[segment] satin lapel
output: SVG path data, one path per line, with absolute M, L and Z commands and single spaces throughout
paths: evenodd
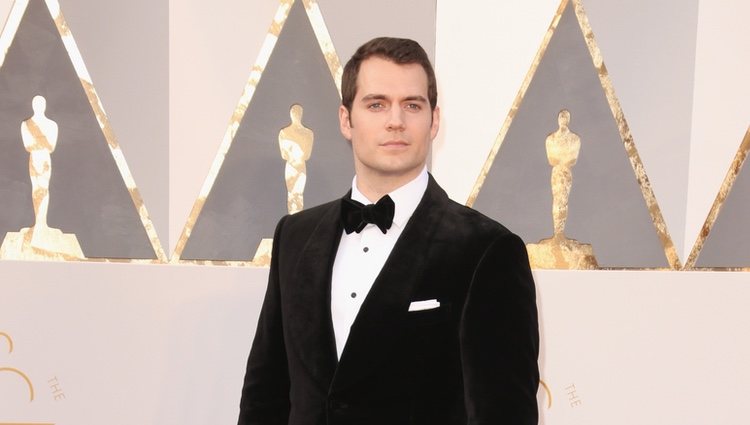
M 374 365 L 379 362 L 393 358 L 387 352 L 398 349 L 395 345 L 405 330 L 403 322 L 407 319 L 408 308 L 414 288 L 421 282 L 432 237 L 444 211 L 442 207 L 448 200 L 447 196 L 430 175 L 430 180 L 424 196 L 405 228 L 367 296 L 352 327 L 334 378 L 333 387 L 337 390 L 343 388 L 377 370 Z
M 340 222 L 340 204 L 336 203 L 325 212 L 307 241 L 298 241 L 305 244 L 290 277 L 288 287 L 294 286 L 293 290 L 288 291 L 290 311 L 285 314 L 289 336 L 289 343 L 294 346 L 287 355 L 299 358 L 309 372 L 320 385 L 322 391 L 327 392 L 334 374 L 337 363 L 336 349 L 330 309 L 330 286 L 332 265 L 338 246 L 342 229 Z

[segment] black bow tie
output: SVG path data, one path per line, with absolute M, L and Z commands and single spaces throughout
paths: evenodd
M 354 232 L 360 233 L 368 223 L 374 224 L 385 234 L 392 224 L 395 209 L 395 205 L 392 199 L 388 195 L 384 195 L 376 204 L 365 205 L 348 197 L 342 198 L 342 210 L 341 217 L 342 223 L 347 234 Z

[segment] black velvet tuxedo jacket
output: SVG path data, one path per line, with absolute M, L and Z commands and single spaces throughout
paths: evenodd
M 340 200 L 284 217 L 276 228 L 268 286 L 248 362 L 240 406 L 239 424 L 348 425 L 537 424 L 538 353 L 538 327 L 534 285 L 524 243 L 503 226 L 473 210 L 451 201 L 431 176 L 426 191 L 367 296 L 353 324 L 341 358 L 337 360 L 330 302 L 331 270 L 341 235 Z M 436 309 L 409 312 L 411 302 L 435 299 L 441 304 Z

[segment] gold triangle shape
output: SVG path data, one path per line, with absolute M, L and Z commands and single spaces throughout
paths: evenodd
M 273 52 L 279 36 L 283 28 L 292 6 L 297 1 L 302 1 L 307 15 L 338 91 L 340 97 L 341 87 L 341 78 L 343 70 L 316 0 L 280 0 L 280 3 L 244 89 L 242 96 L 234 111 L 214 161 L 211 166 L 207 177 L 196 200 L 170 260 L 171 263 L 238 266 L 267 266 L 270 260 L 268 255 L 256 254 L 257 261 L 190 260 L 181 260 L 181 256 L 184 250 L 193 228 L 210 193 L 244 116 L 252 100 L 253 95 L 262 77 L 263 72 Z M 265 239 L 261 244 L 261 248 L 265 246 L 270 253 L 270 240 Z
M 76 258 L 75 260 L 95 262 L 139 263 L 166 263 L 168 260 L 162 246 L 128 166 L 123 153 L 116 139 L 103 107 L 73 36 L 64 18 L 58 0 L 43 0 L 50 13 L 83 89 L 104 136 L 121 177 L 127 188 L 157 258 L 153 260 L 149 259 L 136 259 Z M 13 41 L 30 0 L 15 0 L 5 26 L 0 36 L 0 68 L 3 64 L 9 48 Z
M 614 88 L 603 61 L 601 52 L 596 42 L 581 0 L 562 0 L 543 39 L 541 45 L 523 82 L 483 167 L 465 204 L 470 207 L 474 204 L 495 160 L 497 154 L 517 113 L 532 80 L 538 68 L 563 14 L 571 2 L 591 57 L 593 65 L 596 69 L 609 106 L 617 125 L 624 146 L 635 174 L 658 236 L 664 250 L 670 269 L 681 269 L 681 263 L 673 242 L 671 238 L 642 163 L 620 104 L 615 94 Z
M 696 268 L 695 264 L 711 231 L 732 188 L 745 162 L 750 151 L 750 126 L 749 126 L 743 139 L 724 179 L 717 195 L 685 264 L 684 269 L 689 270 L 710 270 L 733 271 L 750 271 L 750 266 L 746 267 L 724 267 Z

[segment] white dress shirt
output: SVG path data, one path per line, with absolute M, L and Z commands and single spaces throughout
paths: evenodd
M 404 228 L 423 196 L 428 184 L 428 177 L 426 166 L 418 177 L 389 194 L 395 205 L 393 224 L 385 235 L 375 224 L 369 224 L 359 233 L 353 232 L 347 235 L 344 230 L 336 255 L 332 273 L 331 296 L 331 311 L 338 357 L 341 358 L 351 327 L 365 299 Z M 372 203 L 357 188 L 356 175 L 353 180 L 351 198 L 366 205 Z

